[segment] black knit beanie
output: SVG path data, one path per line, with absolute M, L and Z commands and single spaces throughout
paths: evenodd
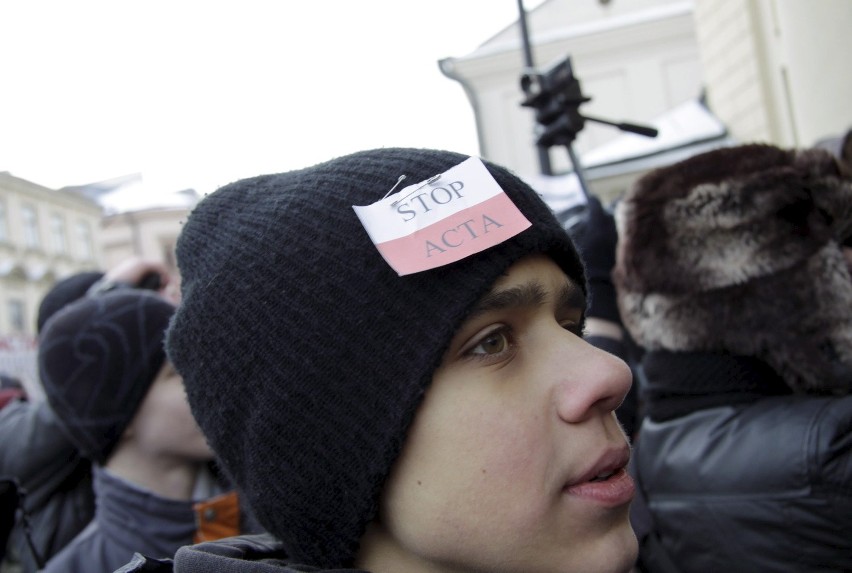
M 41 336 L 38 352 L 39 371 L 47 398 L 71 440 L 84 457 L 99 463 L 105 462 L 132 419 L 165 360 L 164 335 L 175 306 L 159 296 L 146 291 L 124 290 L 93 297 L 86 297 L 65 307 L 48 322 Z
M 48 319 L 64 307 L 84 296 L 89 288 L 97 281 L 103 277 L 103 273 L 98 271 L 88 271 L 75 274 L 58 281 L 43 298 L 40 304 L 37 315 L 37 332 L 40 333 Z
M 189 217 L 177 242 L 177 259 L 182 278 L 182 302 L 166 337 L 168 354 L 184 379 L 194 416 L 229 473 L 244 494 L 261 524 L 281 541 L 292 560 L 326 568 L 351 565 L 367 523 L 375 517 L 381 488 L 403 445 L 408 428 L 450 340 L 472 306 L 514 262 L 531 253 L 547 253 L 569 277 L 585 288 L 583 268 L 571 241 L 550 210 L 530 187 L 505 169 L 486 163 L 492 176 L 533 226 L 508 240 L 453 264 L 401 277 L 383 260 L 351 207 L 378 202 L 404 173 L 409 181 L 423 181 L 461 163 L 467 156 L 436 150 L 387 148 L 351 154 L 307 169 L 233 182 L 202 200 Z

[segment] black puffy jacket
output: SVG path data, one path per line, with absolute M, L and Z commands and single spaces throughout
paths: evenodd
M 59 426 L 55 415 L 46 401 L 35 403 L 19 401 L 9 404 L 0 411 L 0 477 L 13 478 L 26 490 L 25 507 L 29 515 L 33 545 L 45 562 L 72 540 L 91 520 L 94 514 L 94 494 L 92 488 L 91 463 L 81 457 Z M 20 523 L 12 531 L 8 549 L 14 559 L 20 560 L 22 573 L 31 573 L 38 569 Z M 0 508 L 12 511 L 16 508 Z
M 643 562 L 659 562 L 659 552 L 664 552 L 682 573 L 794 571 L 798 573 L 852 571 L 852 396 L 838 397 L 779 396 L 762 398 L 751 403 L 709 408 L 662 422 L 644 420 L 635 451 L 635 472 L 645 496 L 659 541 L 658 547 L 643 546 Z

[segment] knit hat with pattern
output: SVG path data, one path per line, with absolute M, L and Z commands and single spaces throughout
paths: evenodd
M 245 495 L 261 525 L 281 540 L 292 559 L 326 568 L 350 565 L 368 521 L 375 517 L 381 488 L 403 445 L 408 428 L 447 346 L 471 307 L 512 263 L 531 253 L 548 253 L 569 277 L 585 288 L 582 265 L 570 240 L 549 209 L 531 188 L 505 169 L 487 163 L 487 169 L 532 226 L 507 241 L 451 264 L 400 278 L 382 258 L 351 207 L 378 202 L 404 173 L 410 181 L 422 181 L 461 163 L 467 157 L 445 151 L 387 148 L 350 154 L 306 169 L 233 182 L 202 200 L 189 217 L 176 245 L 183 297 L 166 339 L 169 355 L 184 380 L 195 417 L 228 472 Z
M 40 303 L 37 315 L 37 332 L 41 332 L 49 318 L 64 307 L 84 296 L 89 288 L 97 281 L 103 277 L 104 273 L 97 271 L 78 272 L 57 282 L 44 297 Z
M 46 396 L 69 437 L 84 457 L 99 463 L 105 462 L 131 421 L 165 361 L 164 336 L 175 307 L 157 294 L 128 288 L 99 296 L 83 298 L 63 308 L 48 321 L 40 338 L 38 353 L 39 370 Z

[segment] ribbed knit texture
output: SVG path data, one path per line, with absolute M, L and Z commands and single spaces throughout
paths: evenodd
M 186 385 L 193 412 L 228 472 L 243 492 L 261 524 L 282 541 L 292 559 L 326 568 L 351 565 L 367 523 L 375 517 L 380 490 L 403 444 L 407 430 L 447 346 L 469 309 L 511 264 L 529 253 L 549 253 L 571 278 L 584 286 L 582 266 L 569 238 L 546 205 L 526 184 L 506 170 L 488 164 L 489 171 L 533 226 L 508 241 L 451 265 L 400 278 L 383 260 L 354 213 L 351 205 L 368 205 L 382 198 L 403 173 L 409 182 L 422 181 L 462 162 L 467 156 L 441 151 L 390 148 L 354 153 L 304 170 L 243 180 L 224 187 L 202 200 L 189 218 L 176 245 L 184 298 L 168 334 L 167 348 Z
M 764 362 L 754 357 L 737 356 L 722 352 L 671 352 L 663 350 L 645 353 L 642 364 L 646 383 L 641 395 L 645 415 L 658 422 L 686 415 L 699 410 L 738 403 L 750 403 L 764 397 L 791 394 L 792 392 L 781 377 Z
M 81 299 L 67 306 L 53 316 L 40 337 L 38 356 L 39 370 L 46 396 L 72 441 L 84 457 L 100 463 L 105 461 L 131 421 L 165 360 L 164 336 L 175 307 L 157 294 L 129 289 Z

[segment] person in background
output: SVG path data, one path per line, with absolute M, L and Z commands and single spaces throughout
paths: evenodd
M 631 449 L 614 413 L 632 384 L 626 363 L 582 340 L 586 307 L 586 277 L 574 245 L 549 208 L 532 189 L 504 168 L 444 150 L 386 148 L 350 154 L 304 170 L 237 181 L 206 197 L 189 216 L 176 247 L 184 297 L 166 336 L 169 356 L 183 376 L 193 412 L 223 464 L 269 534 L 233 538 L 181 548 L 172 563 L 137 557 L 123 571 L 301 571 L 603 573 L 629 572 L 636 558 L 636 540 L 627 518 L 634 487 L 625 470 Z M 414 183 L 393 194 L 388 191 L 403 176 Z
M 652 519 L 651 533 L 641 539 L 640 564 L 645 572 L 792 571 L 803 573 L 852 570 L 852 330 L 852 287 L 847 246 L 852 238 L 852 183 L 829 152 L 817 149 L 782 149 L 768 145 L 750 144 L 711 151 L 647 174 L 632 187 L 616 209 L 619 238 L 614 276 L 621 318 L 631 335 L 644 349 L 643 419 L 634 452 L 637 482 Z
M 11 503 L 0 507 L 0 514 L 16 524 L 4 537 L 0 537 L 0 546 L 7 548 L 1 562 L 23 573 L 33 573 L 75 537 L 91 520 L 94 513 L 94 495 L 92 491 L 91 463 L 80 456 L 76 448 L 60 428 L 54 412 L 47 401 L 17 399 L 10 402 L 0 413 L 0 478 L 16 495 L 9 498 L 20 502 L 21 507 Z M 156 281 L 161 293 L 172 283 L 168 269 L 162 263 L 132 256 L 106 272 L 88 271 L 72 275 L 57 282 L 41 300 L 37 314 L 36 326 L 39 336 L 50 318 L 68 305 L 84 297 L 119 288 L 141 288 L 142 279 L 147 280 L 149 288 Z
M 94 518 L 80 534 L 48 562 L 43 573 L 112 573 L 139 551 L 161 556 L 171 555 L 182 545 L 193 543 L 198 526 L 193 502 L 223 493 L 206 468 L 213 455 L 189 410 L 181 379 L 165 356 L 163 341 L 166 327 L 176 307 L 154 292 L 136 289 L 124 289 L 82 299 L 64 308 L 48 321 L 39 341 L 39 371 L 48 400 L 64 433 L 84 458 L 92 462 L 96 508 Z M 234 522 L 230 534 L 239 533 L 239 521 Z

